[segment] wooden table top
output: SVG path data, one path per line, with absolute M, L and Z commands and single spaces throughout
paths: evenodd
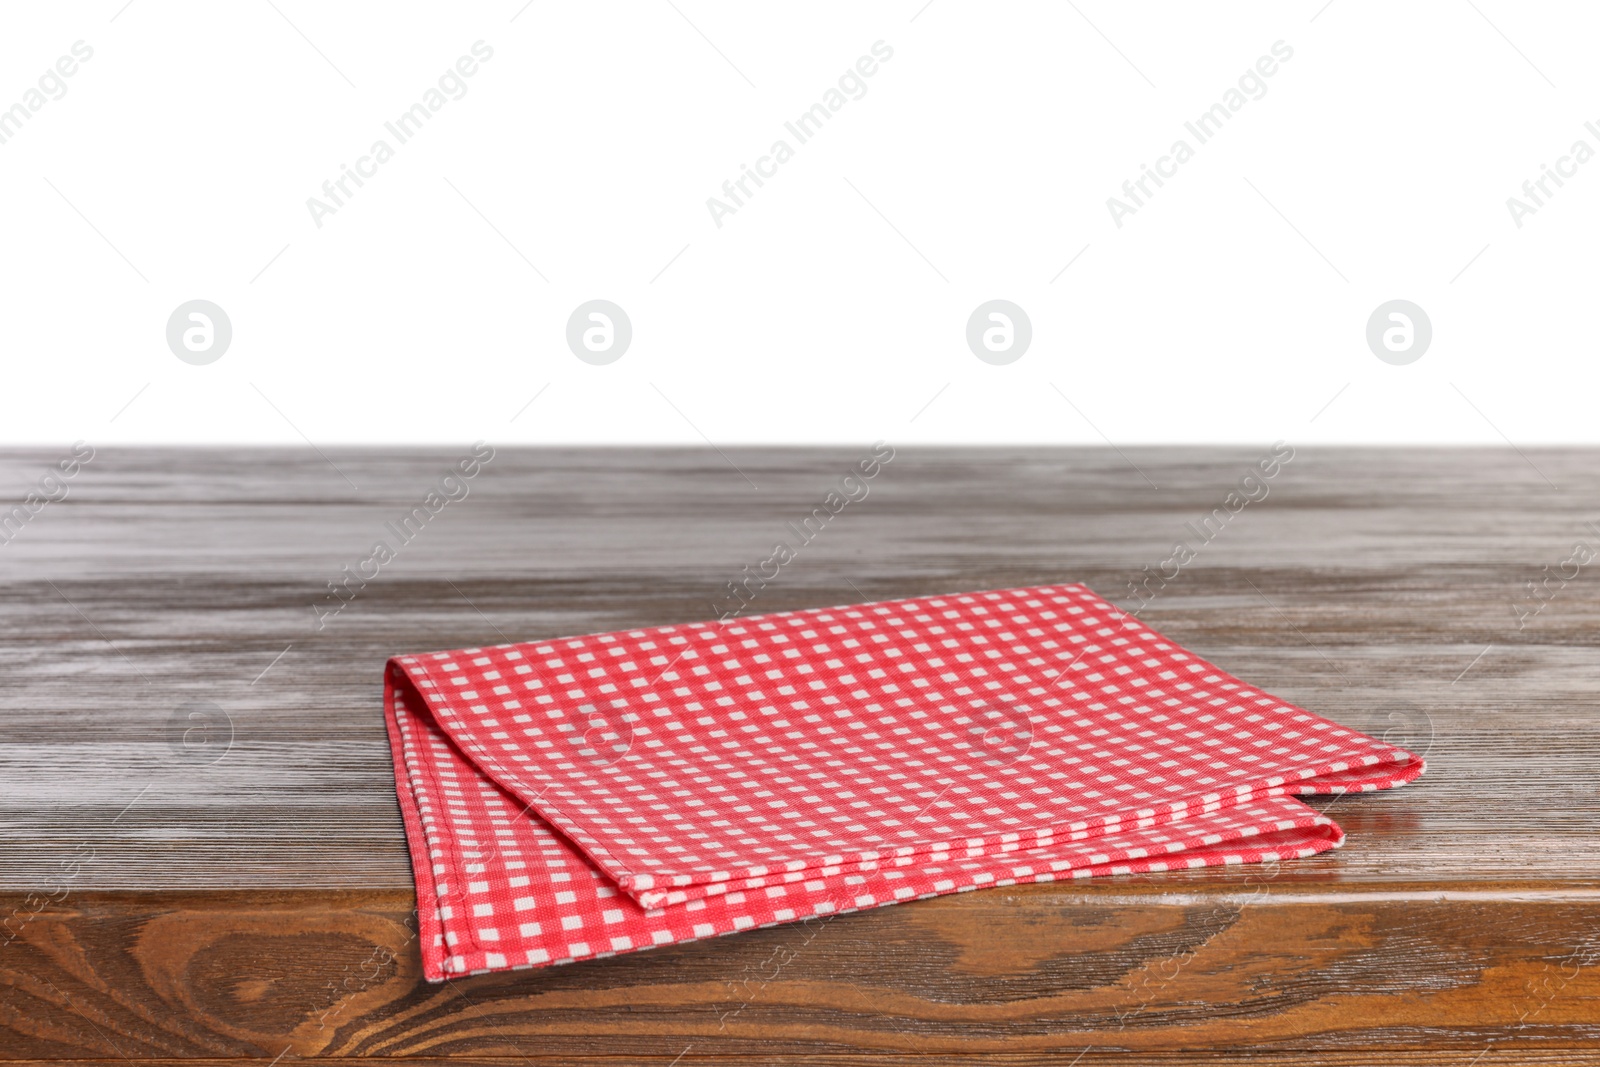
M 0 1059 L 453 1058 L 678 1062 L 958 1062 L 1177 1062 L 1202 1048 L 1256 1062 L 1557 1062 L 1600 1041 L 1600 525 L 1600 453 L 1578 450 L 1302 449 L 1237 512 L 1223 503 L 1267 449 L 906 449 L 761 594 L 752 611 L 1077 580 L 1125 607 L 1139 606 L 1129 588 L 1186 538 L 1198 553 L 1139 613 L 1148 624 L 1237 675 L 1320 714 L 1427 754 L 1429 775 L 1402 791 L 1319 801 L 1350 834 L 1342 850 L 1268 871 L 1212 870 L 990 890 L 582 964 L 424 986 L 406 923 L 415 901 L 380 707 L 380 671 L 388 655 L 702 619 L 745 564 L 755 564 L 868 449 L 500 450 L 477 478 L 322 629 L 313 606 L 466 450 L 101 449 L 50 503 L 0 531 L 0 623 L 9 657 L 0 703 Z M 26 493 L 66 450 L 13 450 L 0 457 L 0 479 Z M 1209 541 L 1192 532 L 1223 507 Z

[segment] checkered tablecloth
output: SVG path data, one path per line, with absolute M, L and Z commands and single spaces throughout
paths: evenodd
M 1078 584 L 939 596 L 395 657 L 385 671 L 385 704 L 416 883 L 424 970 L 428 980 L 584 959 L 986 886 L 1309 856 L 1342 843 L 1338 826 L 1288 795 L 1368 791 L 1403 785 L 1423 772 L 1420 757 L 1282 702 L 1189 653 Z

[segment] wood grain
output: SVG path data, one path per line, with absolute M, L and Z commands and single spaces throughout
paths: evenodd
M 411 884 L 379 708 L 379 670 L 388 654 L 706 618 L 725 583 L 760 558 L 864 450 L 506 450 L 322 631 L 311 604 L 463 451 L 273 450 L 106 450 L 0 550 L 0 625 L 9 659 L 0 698 L 0 1060 L 312 1058 L 657 1061 L 845 1062 L 897 1053 L 921 1063 L 1072 1061 L 1162 1062 L 1196 1048 L 1252 1050 L 1253 1062 L 1374 1062 L 1408 1048 L 1425 1057 L 1383 1062 L 1568 1062 L 1566 1048 L 1600 1049 L 1600 655 L 1600 584 L 1587 566 L 1519 630 L 1520 586 L 1566 558 L 1600 512 L 1596 453 L 1570 450 L 1303 450 L 1139 614 L 1202 656 L 1315 711 L 1428 753 L 1429 776 L 1400 792 L 1330 802 L 1351 839 L 1344 849 L 1261 877 L 1220 870 L 990 891 L 561 968 L 423 987 L 407 925 Z M 1129 584 L 1222 500 L 1265 449 L 905 450 L 758 598 L 755 611 L 1073 579 L 1130 608 Z M 7 452 L 0 465 L 15 484 L 33 481 L 55 453 Z
M 1422 885 L 1369 894 L 1276 891 L 1269 900 L 1234 873 L 1232 888 L 1180 895 L 1154 884 L 1120 887 L 1114 895 L 1064 886 L 1001 890 L 651 951 L 606 961 L 424 986 L 409 939 L 409 896 L 298 890 L 128 896 L 85 893 L 33 920 L 4 964 L 6 1049 L 14 1057 L 273 1057 L 288 1047 L 296 1057 L 504 1055 L 563 1060 L 604 1053 L 667 1060 L 688 1048 L 708 1057 L 865 1053 L 970 1056 L 1006 1052 L 1177 1051 L 1208 1047 L 1279 1052 L 1428 1047 L 1462 1052 L 1600 1044 L 1600 937 L 1593 933 L 1596 893 L 1553 896 L 1528 885 L 1497 885 L 1454 898 Z

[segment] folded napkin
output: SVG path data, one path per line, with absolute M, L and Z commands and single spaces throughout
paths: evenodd
M 427 980 L 585 959 L 987 886 L 1305 857 L 1340 845 L 1344 834 L 1331 820 L 1287 796 L 1395 788 L 1423 773 L 1421 758 L 1276 699 L 1189 653 L 1078 584 L 920 598 L 397 657 L 386 667 L 385 708 L 417 890 L 424 973 Z

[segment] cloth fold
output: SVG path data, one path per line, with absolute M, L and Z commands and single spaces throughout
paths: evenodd
M 424 971 L 427 980 L 585 959 L 987 886 L 1305 857 L 1340 845 L 1340 828 L 1289 795 L 1369 791 L 1403 785 L 1424 771 L 1420 757 L 1277 700 L 1189 653 L 1078 584 L 902 600 L 397 657 L 385 671 L 385 706 L 417 888 Z

